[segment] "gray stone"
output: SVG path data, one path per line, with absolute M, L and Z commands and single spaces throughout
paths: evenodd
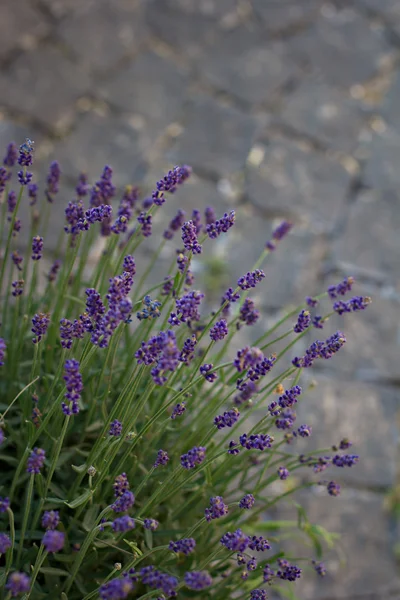
M 286 139 L 271 138 L 263 149 L 264 158 L 259 167 L 249 166 L 246 173 L 247 191 L 250 201 L 265 214 L 275 213 L 288 216 L 311 226 L 315 231 L 332 231 L 346 208 L 346 195 L 350 179 L 349 173 L 339 164 L 321 153 L 317 153 Z
M 302 78 L 298 87 L 283 99 L 279 113 L 279 118 L 287 125 L 306 135 L 314 138 L 329 147 L 351 154 L 358 147 L 360 134 L 367 125 L 367 114 L 362 112 L 359 103 L 352 99 L 345 92 L 337 90 L 332 86 L 324 83 L 317 77 L 310 77 Z
M 303 25 L 313 19 L 318 14 L 318 10 L 321 5 L 320 0 L 304 0 L 300 3 L 293 0 L 252 0 L 254 14 L 262 18 L 267 30 L 280 31 L 295 26 Z
M 391 26 L 400 26 L 400 6 L 397 0 L 355 0 L 360 6 L 365 7 L 375 14 L 383 16 Z
M 311 438 L 297 441 L 294 450 L 298 452 L 310 452 L 337 444 L 344 438 L 350 439 L 354 445 L 348 452 L 360 455 L 359 463 L 350 468 L 330 467 L 324 474 L 323 479 L 332 479 L 352 485 L 369 487 L 394 485 L 396 475 L 397 449 L 399 436 L 396 424 L 397 413 L 399 409 L 398 396 L 392 388 L 348 381 L 342 378 L 340 371 L 336 370 L 336 378 L 318 376 L 314 378 L 316 386 L 307 390 L 307 381 L 314 376 L 315 372 L 307 373 L 307 379 L 301 381 L 304 392 L 295 408 L 297 415 L 296 426 L 305 423 L 313 428 Z M 349 357 L 351 351 L 345 346 L 340 352 Z
M 311 523 L 320 525 L 330 532 L 338 533 L 341 537 L 337 543 L 341 551 L 325 550 L 323 559 L 328 571 L 326 576 L 322 578 L 304 568 L 303 575 L 295 585 L 295 594 L 302 598 L 323 600 L 366 598 L 373 600 L 398 597 L 400 590 L 398 573 L 389 540 L 390 521 L 383 508 L 383 497 L 377 494 L 344 489 L 339 497 L 334 498 L 327 495 L 326 490 L 320 488 L 317 493 L 301 494 L 300 503 L 305 507 Z M 304 545 L 291 539 L 286 546 L 291 555 L 315 558 L 312 546 L 305 550 Z M 294 511 L 279 512 L 279 518 L 297 518 Z
M 110 69 L 127 54 L 135 52 L 146 37 L 146 29 L 144 25 L 141 9 L 141 2 L 122 0 L 100 0 L 94 4 L 84 2 L 80 8 L 68 16 L 62 21 L 59 31 L 61 38 L 78 58 L 81 65 L 90 69 Z
M 184 115 L 186 126 L 184 131 L 170 152 L 170 158 L 174 161 L 182 161 L 192 165 L 195 169 L 202 170 L 225 177 L 234 172 L 243 169 L 249 151 L 253 144 L 260 124 L 260 120 L 252 116 L 244 114 L 236 109 L 222 105 L 210 98 L 199 94 L 197 97 L 191 100 Z
M 363 146 L 363 155 L 366 163 L 365 170 L 365 183 L 379 191 L 386 191 L 390 190 L 396 194 L 400 184 L 400 172 L 398 168 L 400 156 L 400 131 L 387 127 L 384 132 L 374 133 L 371 140 Z
M 370 22 L 360 14 L 348 8 L 336 11 L 334 9 L 322 11 L 319 19 L 315 21 L 312 27 L 287 41 L 288 45 L 296 59 L 302 64 L 307 65 L 325 81 L 335 86 L 343 88 L 349 88 L 353 85 L 370 79 L 376 75 L 383 57 L 390 52 L 390 48 L 384 36 L 384 32 L 371 26 Z
M 182 12 L 197 18 L 197 16 L 202 16 L 210 18 L 222 18 L 225 16 L 236 12 L 240 4 L 240 0 L 164 0 L 161 2 L 156 0 L 153 4 L 150 4 L 149 10 L 157 11 L 161 6 L 165 7 L 170 11 Z
M 38 38 L 42 37 L 48 33 L 50 26 L 41 13 L 27 0 L 2 0 L 1 8 L 0 31 L 0 57 L 5 58 L 12 50 L 24 48 L 29 49 L 35 42 Z
M 275 94 L 290 80 L 298 73 L 298 69 L 286 51 L 283 43 L 273 42 L 267 39 L 264 33 L 248 28 L 240 27 L 221 35 L 209 46 L 199 66 L 201 75 L 217 88 L 228 92 L 246 102 L 259 104 L 271 102 Z
M 181 115 L 182 107 L 184 101 L 187 81 L 187 73 L 166 60 L 153 53 L 147 53 L 141 55 L 127 67 L 117 72 L 115 76 L 100 85 L 99 90 L 101 95 L 104 99 L 120 109 L 141 117 L 143 121 L 143 127 L 148 135 L 155 138 L 162 134 L 165 127 Z
M 78 65 L 74 64 L 56 48 L 49 46 L 43 46 L 28 53 L 21 55 L 13 64 L 12 70 L 7 74 L 3 72 L 0 76 L 0 87 L 3 91 L 0 100 L 5 105 L 11 109 L 25 114 L 36 119 L 49 128 L 55 129 L 66 126 L 73 119 L 75 102 L 90 86 L 90 81 L 87 75 Z
M 55 145 L 53 153 L 60 163 L 66 177 L 76 179 L 80 172 L 86 172 L 91 181 L 97 181 L 104 167 L 107 163 L 113 167 L 115 183 L 119 186 L 140 182 L 146 173 L 146 148 L 139 133 L 124 120 L 113 116 L 103 116 L 93 113 L 86 113 L 79 121 L 73 132 L 66 138 Z

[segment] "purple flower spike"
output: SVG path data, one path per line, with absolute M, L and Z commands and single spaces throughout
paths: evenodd
M 111 436 L 120 437 L 122 433 L 122 424 L 120 421 L 116 420 L 115 420 L 110 424 L 109 435 Z
M 33 206 L 36 204 L 37 200 L 38 187 L 36 183 L 32 183 L 28 185 L 28 196 L 30 200 L 29 204 L 31 205 L 29 206 Z
M 113 579 L 106 583 L 100 586 L 99 592 L 99 596 L 101 600 L 122 600 L 126 599 L 134 588 L 133 581 L 128 577 L 124 576 L 120 578 Z
M 220 543 L 225 546 L 229 550 L 235 552 L 244 552 L 248 547 L 250 542 L 250 538 L 246 535 L 245 535 L 241 529 L 238 529 L 234 532 L 228 532 L 221 537 Z
M 184 468 L 189 470 L 194 468 L 202 463 L 205 459 L 206 453 L 206 449 L 203 447 L 194 447 L 185 454 L 181 455 L 181 464 Z
M 79 371 L 80 365 L 76 359 L 65 360 L 64 371 L 64 379 L 67 391 L 64 396 L 65 396 L 66 402 L 62 402 L 62 409 L 64 414 L 69 416 L 74 415 L 79 413 L 79 402 L 83 388 L 82 377 Z
M 228 214 L 226 212 L 222 218 L 211 222 L 211 223 L 207 224 L 206 229 L 208 236 L 212 239 L 217 238 L 221 233 L 225 233 L 234 225 L 236 217 L 234 209 Z
M 253 325 L 258 319 L 260 315 L 259 311 L 255 307 L 254 301 L 249 298 L 246 298 L 240 310 L 240 320 L 244 322 L 247 326 Z
M 260 269 L 256 269 L 256 270 L 252 272 L 248 272 L 246 275 L 241 277 L 238 281 L 238 286 L 244 291 L 256 287 L 257 283 L 259 283 L 265 277 L 265 273 Z
M 253 536 L 250 541 L 248 545 L 248 546 L 251 550 L 259 552 L 263 552 L 270 549 L 272 547 L 271 546 L 267 539 L 266 539 L 261 536 L 257 537 L 258 536 Z
M 371 298 L 359 296 L 352 297 L 348 302 L 339 301 L 334 303 L 333 308 L 334 311 L 341 315 L 345 313 L 355 312 L 361 310 L 365 310 L 371 302 Z
M 55 530 L 60 522 L 59 511 L 55 511 L 51 510 L 53 511 L 45 511 L 43 515 L 41 523 L 43 528 L 51 530 Z
M 42 539 L 42 542 L 47 552 L 56 552 L 60 551 L 64 547 L 65 539 L 65 535 L 62 531 L 52 530 L 47 530 Z
M 169 550 L 170 550 L 176 553 L 181 553 L 187 556 L 188 555 L 194 552 L 196 544 L 195 540 L 192 538 L 185 538 L 175 542 L 170 540 L 169 545 Z
M 147 237 L 151 236 L 152 232 L 152 217 L 151 215 L 147 215 L 147 217 L 145 212 L 141 212 L 137 219 L 137 220 L 141 226 L 141 230 L 143 237 Z
M 253 589 L 250 594 L 250 600 L 267 600 L 268 597 L 267 592 L 265 589 L 260 589 L 256 588 L 258 589 Z
M 117 513 L 124 512 L 128 511 L 133 505 L 135 501 L 135 496 L 131 491 L 127 490 L 122 495 L 118 496 L 114 502 L 111 506 L 112 510 Z
M 20 572 L 13 572 L 9 577 L 6 585 L 6 589 L 8 590 L 12 597 L 16 597 L 21 594 L 26 593 L 29 591 L 31 583 L 30 577 L 24 573 Z
M 200 254 L 202 251 L 202 247 L 199 243 L 197 238 L 197 234 L 196 227 L 191 219 L 187 222 L 181 227 L 182 233 L 182 239 L 185 249 L 195 254 Z
M 207 571 L 193 571 L 191 572 L 186 572 L 184 576 L 184 580 L 187 587 L 193 590 L 199 591 L 208 587 L 212 586 L 212 579 Z
M 180 402 L 182 403 L 179 403 L 174 407 L 170 418 L 173 420 L 182 415 L 186 410 L 186 403 L 184 402 Z
M 25 281 L 22 279 L 14 281 L 13 280 L 12 285 L 13 289 L 12 294 L 14 297 L 17 297 L 23 294 Z
M 351 290 L 355 280 L 353 277 L 349 276 L 341 282 L 339 284 L 330 286 L 327 291 L 330 298 L 332 299 L 336 299 L 338 295 L 344 295 Z
M 31 255 L 32 260 L 36 261 L 41 259 L 42 257 L 43 245 L 43 238 L 39 236 L 37 236 L 33 238 L 32 243 L 32 257 Z
M 327 488 L 328 494 L 335 497 L 340 495 L 340 491 L 341 491 L 340 485 L 336 483 L 333 481 L 332 481 L 327 484 Z
M 13 262 L 19 271 L 22 271 L 22 269 L 21 265 L 23 261 L 23 257 L 17 252 L 19 251 L 13 251 L 11 257 Z
M 4 166 L 12 168 L 16 163 L 18 158 L 18 149 L 17 145 L 13 142 L 12 142 L 8 144 L 5 157 L 4 156 L 3 162 Z
M 112 528 L 114 532 L 126 532 L 134 529 L 135 527 L 135 520 L 131 517 L 127 515 L 124 515 L 124 516 L 116 518 L 113 522 L 112 524 Z
M 203 365 L 199 368 L 201 375 L 203 375 L 205 379 L 211 383 L 215 381 L 218 377 L 216 373 L 214 372 L 210 372 L 213 368 L 213 364 L 211 363 L 207 363 Z
M 98 207 L 102 204 L 107 204 L 115 194 L 116 187 L 112 183 L 112 169 L 107 164 L 103 170 L 100 180 L 94 185 L 91 191 L 90 205 L 93 207 Z
M 50 322 L 49 314 L 41 313 L 36 313 L 32 319 L 32 327 L 31 331 L 33 332 L 35 337 L 32 340 L 33 343 L 36 344 L 40 342 L 42 338 L 46 333 Z
M 32 173 L 27 171 L 24 174 L 24 171 L 20 170 L 17 175 L 18 176 L 18 180 L 21 185 L 26 186 L 32 181 L 33 175 Z
M 251 494 L 247 494 L 240 500 L 239 505 L 239 507 L 243 509 L 250 509 L 254 506 L 255 500 L 254 496 Z
M 286 480 L 289 476 L 289 472 L 287 468 L 281 466 L 281 467 L 278 468 L 277 473 L 280 479 L 282 480 Z
M 12 545 L 11 541 L 8 535 L 4 534 L 5 533 L 0 533 L 0 554 L 5 554 L 7 551 Z
M 8 208 L 8 212 L 13 213 L 16 207 L 17 203 L 17 196 L 15 191 L 11 190 L 8 195 L 7 200 Z
M 122 496 L 125 492 L 129 490 L 129 484 L 128 479 L 126 473 L 122 473 L 115 478 L 113 486 L 115 498 L 116 497 Z
M 0 167 L 0 192 L 1 194 L 4 190 L 6 186 L 7 182 L 11 177 L 11 173 L 8 172 L 4 167 Z
M 44 450 L 36 447 L 31 452 L 28 458 L 26 471 L 32 474 L 39 474 L 43 467 L 46 456 Z
M 219 430 L 225 427 L 232 427 L 238 420 L 240 416 L 240 413 L 236 407 L 220 415 L 214 418 L 214 423 Z
M 145 518 L 147 519 L 144 519 L 143 524 L 144 528 L 153 532 L 156 531 L 159 525 L 159 523 L 157 520 L 149 518 Z
M 311 316 L 309 311 L 307 310 L 302 310 L 298 316 L 298 318 L 297 322 L 293 328 L 295 333 L 300 333 L 306 330 L 309 326 L 311 322 Z
M 228 327 L 227 323 L 225 319 L 221 319 L 220 321 L 216 322 L 216 324 L 211 328 L 210 333 L 210 338 L 214 341 L 223 340 L 228 334 Z
M 53 196 L 58 193 L 59 189 L 59 183 L 61 171 L 58 161 L 55 161 L 51 163 L 48 176 L 47 177 L 47 187 L 45 192 L 48 202 L 52 203 L 54 200 Z
M 161 449 L 158 452 L 156 462 L 155 460 L 154 466 L 155 468 L 159 466 L 164 466 L 168 463 L 169 459 L 168 453 L 165 451 Z
M 210 499 L 210 507 L 205 509 L 205 517 L 208 522 L 214 519 L 220 518 L 228 514 L 228 505 L 225 504 L 222 497 L 217 496 Z

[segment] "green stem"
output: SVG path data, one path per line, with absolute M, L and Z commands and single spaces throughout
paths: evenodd
M 30 477 L 27 491 L 26 502 L 24 510 L 23 519 L 21 529 L 21 534 L 18 552 L 17 557 L 17 564 L 21 563 L 20 562 L 21 556 L 23 549 L 24 540 L 28 522 L 31 507 L 33 491 L 35 473 L 31 473 Z

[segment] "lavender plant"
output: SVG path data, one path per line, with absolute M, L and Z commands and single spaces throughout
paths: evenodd
M 321 527 L 311 526 L 302 510 L 298 522 L 285 523 L 284 537 L 292 527 L 315 543 L 315 552 L 307 559 L 295 559 L 283 549 L 279 524 L 268 519 L 269 508 L 287 501 L 296 490 L 313 485 L 324 486 L 328 495 L 338 496 L 341 485 L 320 475 L 329 466 L 341 468 L 354 466 L 360 457 L 347 453 L 352 443 L 345 439 L 316 454 L 293 447 L 313 434 L 308 424 L 296 425 L 295 405 L 302 399 L 301 374 L 316 362 L 331 359 L 347 342 L 342 331 L 312 342 L 306 351 L 282 368 L 283 359 L 303 336 L 321 328 L 334 312 L 341 314 L 365 309 L 371 299 L 358 296 L 343 300 L 354 284 L 351 276 L 315 298 L 308 299 L 259 336 L 254 346 L 237 347 L 234 360 L 227 358 L 240 329 L 256 325 L 261 315 L 249 293 L 264 282 L 263 264 L 292 228 L 284 221 L 267 241 L 258 261 L 223 294 L 220 304 L 206 316 L 204 293 L 195 289 L 191 258 L 235 225 L 234 210 L 218 218 L 212 206 L 189 217 L 181 209 L 166 228 L 160 246 L 136 279 L 136 249 L 152 234 L 153 221 L 165 202 L 191 176 L 190 166 L 175 167 L 156 183 L 153 194 L 141 201 L 138 188 L 127 186 L 115 215 L 110 203 L 117 194 L 109 165 L 91 187 L 84 174 L 79 177 L 75 198 L 65 206 L 66 224 L 44 286 L 40 285 L 51 203 L 57 202 L 61 172 L 58 162 L 51 163 L 38 220 L 36 206 L 39 192 L 30 170 L 34 154 L 34 143 L 27 139 L 20 147 L 9 143 L 0 173 L 0 191 L 2 195 L 1 234 L 5 241 L 0 272 L 2 303 L 0 351 L 1 382 L 0 423 L 1 462 L 0 533 L 0 592 L 3 598 L 80 600 L 138 598 L 267 598 L 269 588 L 283 592 L 309 568 L 324 576 L 326 571 L 321 558 L 322 541 L 330 544 L 333 538 Z M 164 280 L 149 288 L 146 280 L 165 244 L 175 244 L 179 247 Z M 23 255 L 18 238 L 22 207 L 31 211 L 30 242 Z M 98 236 L 105 237 L 106 248 L 90 272 L 86 269 L 91 249 Z M 272 353 L 274 344 L 285 339 L 288 344 L 278 353 Z M 293 476 L 303 469 L 308 474 L 301 482 Z M 311 314 L 324 301 L 321 315 Z

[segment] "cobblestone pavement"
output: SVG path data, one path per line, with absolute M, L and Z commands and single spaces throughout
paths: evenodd
M 69 191 L 80 169 L 97 178 L 105 162 L 113 165 L 119 185 L 134 182 L 148 189 L 166 168 L 183 161 L 193 166 L 195 177 L 168 205 L 171 215 L 180 204 L 189 209 L 214 204 L 219 212 L 234 204 L 238 214 L 238 227 L 216 251 L 222 262 L 229 256 L 231 281 L 253 263 L 276 218 L 289 217 L 297 226 L 268 265 L 268 280 L 274 282 L 259 299 L 271 319 L 285 306 L 326 287 L 328 283 L 351 273 L 358 279 L 358 293 L 372 295 L 374 304 L 364 313 L 339 324 L 348 334 L 347 351 L 314 375 L 317 386 L 301 409 L 302 418 L 314 426 L 316 442 L 336 441 L 344 433 L 354 440 L 363 460 L 345 479 L 347 486 L 340 499 L 304 497 L 314 519 L 343 534 L 342 543 L 348 565 L 340 572 L 337 558 L 328 563 L 330 574 L 323 580 L 307 579 L 302 585 L 304 599 L 400 598 L 393 550 L 398 541 L 386 494 L 396 483 L 398 460 L 400 321 L 400 0 L 153 0 L 2 0 L 0 8 L 0 145 L 29 136 L 37 142 L 36 163 L 43 176 L 50 160 L 59 159 Z M 55 220 L 60 222 L 68 192 L 57 204 Z

